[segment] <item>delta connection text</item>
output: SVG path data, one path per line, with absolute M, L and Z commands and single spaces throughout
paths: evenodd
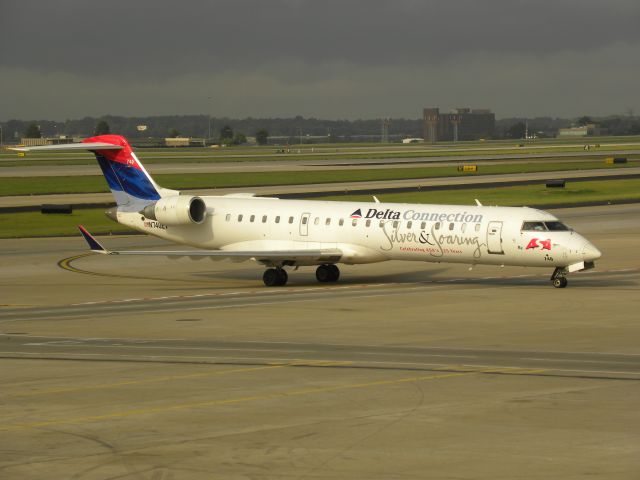
M 369 208 L 364 217 L 368 219 L 393 220 L 421 221 L 452 222 L 481 223 L 483 218 L 482 214 L 471 214 L 466 211 L 455 213 L 420 212 L 410 209 L 403 212 L 390 209 L 381 210 L 374 208 Z M 357 215 L 361 209 L 358 209 L 352 216 Z

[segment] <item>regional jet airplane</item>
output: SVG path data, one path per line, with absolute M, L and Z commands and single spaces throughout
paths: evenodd
M 80 144 L 16 148 L 20 151 L 63 150 L 88 150 L 94 153 L 118 206 L 105 212 L 110 218 L 133 229 L 200 250 L 142 251 L 111 251 L 104 248 L 81 226 L 81 231 L 93 252 L 116 255 L 200 256 L 241 260 L 251 259 L 267 267 L 262 279 L 267 286 L 284 286 L 289 278 L 285 267 L 316 266 L 316 277 L 319 282 L 336 282 L 341 274 L 336 264 L 359 264 L 396 260 L 541 267 L 554 268 L 551 281 L 556 288 L 566 288 L 568 273 L 590 269 L 601 254 L 595 246 L 547 212 L 525 207 L 520 208 L 483 206 L 477 200 L 474 206 L 381 203 L 351 202 L 287 200 L 255 196 L 249 193 L 214 196 L 182 195 L 177 191 L 158 186 L 135 155 L 125 138 L 117 135 L 104 135 L 86 139 Z

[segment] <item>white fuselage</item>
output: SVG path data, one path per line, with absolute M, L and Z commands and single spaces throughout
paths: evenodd
M 202 224 L 169 226 L 147 219 L 136 213 L 118 211 L 116 220 L 140 231 L 175 242 L 205 249 L 258 250 L 338 249 L 344 252 L 339 262 L 350 264 L 400 260 L 481 264 L 562 267 L 597 258 L 601 255 L 585 238 L 573 231 L 523 231 L 524 222 L 557 222 L 557 218 L 546 212 L 530 208 L 420 204 L 389 204 L 377 203 L 288 200 L 254 197 L 212 196 L 204 198 L 209 213 Z

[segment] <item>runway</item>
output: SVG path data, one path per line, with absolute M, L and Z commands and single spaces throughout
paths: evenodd
M 604 253 L 594 270 L 572 275 L 565 290 L 551 288 L 546 269 L 507 268 L 394 262 L 343 268 L 340 284 L 320 287 L 309 268 L 290 273 L 288 287 L 268 289 L 260 285 L 261 270 L 255 264 L 85 255 L 82 238 L 0 240 L 1 278 L 0 345 L 3 385 L 0 395 L 0 475 L 3 479 L 50 478 L 52 470 L 61 478 L 92 479 L 121 478 L 165 479 L 178 478 L 426 478 L 517 478 L 526 470 L 544 478 L 631 479 L 640 476 L 640 323 L 640 258 L 637 254 L 640 205 L 566 209 L 553 212 L 592 241 Z M 110 247 L 167 248 L 161 240 L 132 236 L 99 239 Z

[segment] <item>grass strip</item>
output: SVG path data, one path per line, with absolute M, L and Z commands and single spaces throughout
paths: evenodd
M 122 233 L 132 233 L 133 231 L 127 227 L 116 223 L 108 218 L 104 213 L 105 209 L 77 209 L 71 214 L 43 214 L 36 212 L 0 213 L 0 238 L 44 237 L 51 236 L 64 236 L 76 234 L 80 235 L 76 225 L 85 225 L 93 233 L 99 234 Z
M 415 203 L 475 205 L 475 198 L 479 199 L 483 205 L 517 206 L 532 205 L 538 206 L 551 205 L 568 205 L 592 202 L 612 202 L 618 200 L 640 200 L 640 179 L 628 180 L 606 180 L 585 182 L 567 182 L 566 188 L 547 188 L 543 185 L 533 185 L 491 188 L 474 188 L 455 190 L 448 190 L 393 193 L 376 195 L 381 202 L 400 203 Z M 317 199 L 340 201 L 371 201 L 371 195 L 342 195 L 338 196 L 321 197 Z
M 458 172 L 456 167 L 448 166 L 409 168 L 390 168 L 302 171 L 252 172 L 231 172 L 188 174 L 168 174 L 154 175 L 155 180 L 164 187 L 179 190 L 286 185 L 297 185 L 350 182 L 382 181 L 459 176 L 563 171 L 588 170 L 605 168 L 621 170 L 638 165 L 637 160 L 626 164 L 618 164 L 609 166 L 596 162 L 530 163 L 480 166 L 478 174 L 473 174 Z M 101 175 L 89 176 L 47 177 L 8 177 L 0 179 L 0 196 L 88 193 L 108 192 L 107 183 Z

